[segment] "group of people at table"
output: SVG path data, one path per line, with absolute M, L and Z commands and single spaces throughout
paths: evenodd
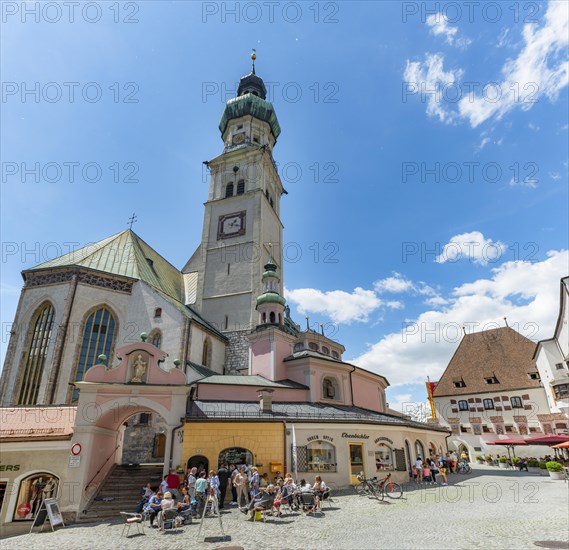
M 215 500 L 219 509 L 223 509 L 227 490 L 231 488 L 232 504 L 237 505 L 242 512 L 248 515 L 250 520 L 254 520 L 256 511 L 264 511 L 270 513 L 272 509 L 280 516 L 280 506 L 287 502 L 291 507 L 302 506 L 299 493 L 314 493 L 313 505 L 304 509 L 309 513 L 321 508 L 321 501 L 329 495 L 329 489 L 318 475 L 312 485 L 303 479 L 297 486 L 289 472 L 282 478 L 278 472 L 273 483 L 269 483 L 267 474 L 260 475 L 256 467 L 238 467 L 222 465 L 217 472 L 211 470 L 208 475 L 204 469 L 198 472 L 197 468 L 189 469 L 183 481 L 173 469 L 161 482 L 160 488 L 154 491 L 149 482 L 142 490 L 137 512 L 147 514 L 151 525 L 163 529 L 165 511 L 176 508 L 179 515 L 186 518 L 193 517 L 201 517 L 208 500 Z M 214 514 L 211 509 L 208 514 Z

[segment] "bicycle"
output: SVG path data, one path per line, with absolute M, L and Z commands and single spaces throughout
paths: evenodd
M 374 479 L 366 479 L 363 472 L 360 472 L 356 477 L 360 483 L 354 486 L 356 493 L 361 496 L 375 496 L 377 499 L 378 497 L 376 488 L 373 483 Z
M 377 478 L 373 478 L 374 482 L 377 483 L 376 490 L 389 498 L 396 499 L 401 498 L 403 494 L 403 490 L 401 486 L 391 480 L 391 474 L 389 474 L 384 478 L 377 480 Z M 382 498 L 383 501 L 383 495 Z
M 468 474 L 472 472 L 472 469 L 470 465 L 465 461 L 459 461 L 456 468 L 456 473 L 463 474 Z

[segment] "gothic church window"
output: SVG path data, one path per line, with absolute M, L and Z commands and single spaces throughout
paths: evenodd
M 237 195 L 243 194 L 245 191 L 245 182 L 244 180 L 240 180 L 237 185 Z
M 50 303 L 44 303 L 38 310 L 33 319 L 33 330 L 29 346 L 27 353 L 25 366 L 17 402 L 20 405 L 34 405 L 37 403 L 39 390 L 51 334 L 55 314 L 54 309 Z
M 104 354 L 109 358 L 115 334 L 115 320 L 112 314 L 108 308 L 103 306 L 89 315 L 85 324 L 83 334 L 80 354 L 75 377 L 75 382 L 82 381 L 87 370 L 97 363 L 99 355 Z M 79 390 L 75 388 L 73 394 L 72 401 L 77 401 L 79 394 Z
M 150 341 L 153 345 L 159 349 L 161 348 L 162 335 L 160 331 L 156 329 L 151 335 Z
M 225 197 L 232 197 L 234 192 L 234 186 L 232 182 L 231 182 L 227 184 L 225 193 Z
M 211 361 L 212 350 L 211 347 L 211 342 L 209 337 L 207 337 L 204 341 L 202 355 L 202 365 L 206 367 L 210 367 Z
M 275 322 L 275 314 L 274 312 L 270 312 L 269 317 L 269 322 L 272 324 L 276 323 Z

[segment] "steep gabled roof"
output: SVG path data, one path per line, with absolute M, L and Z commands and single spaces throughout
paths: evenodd
M 509 327 L 503 327 L 465 335 L 434 390 L 434 397 L 505 391 L 537 387 L 541 385 L 539 380 L 530 379 L 527 373 L 538 372 L 533 357 L 536 344 Z M 487 384 L 485 379 L 495 376 L 498 380 L 498 384 Z M 462 380 L 466 387 L 455 387 L 454 383 Z
M 128 229 L 107 238 L 49 261 L 45 262 L 23 272 L 25 277 L 25 273 L 57 268 L 70 267 L 79 267 L 144 281 L 149 285 L 179 302 L 184 301 L 183 280 L 180 271 L 172 265 L 131 230 Z

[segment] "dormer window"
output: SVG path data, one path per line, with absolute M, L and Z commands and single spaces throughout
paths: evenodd
M 497 378 L 494 376 L 490 377 L 486 377 L 485 380 L 486 384 L 497 384 L 499 383 Z
M 532 380 L 540 380 L 540 376 L 538 372 L 530 372 L 529 374 L 528 372 L 528 377 Z
M 466 387 L 464 380 L 460 379 L 461 380 L 457 380 L 453 381 L 453 384 L 455 388 L 462 388 Z

